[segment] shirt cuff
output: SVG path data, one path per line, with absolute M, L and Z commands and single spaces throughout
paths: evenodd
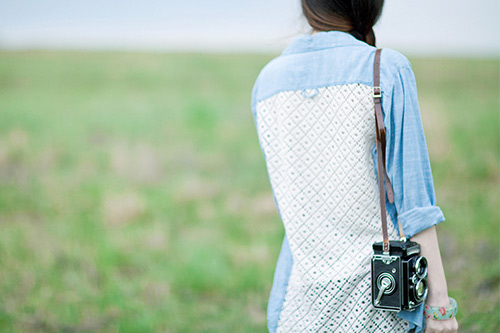
M 407 311 L 405 310 L 398 313 L 397 317 L 401 318 L 409 322 L 408 332 L 423 333 L 425 328 L 425 319 L 423 315 L 424 303 L 420 304 L 415 310 L 411 311 Z
M 438 224 L 438 223 L 443 222 L 445 218 L 440 208 L 436 206 L 430 206 L 426 207 L 420 207 L 412 209 L 398 216 L 401 223 L 406 237 L 410 238 L 415 235 L 426 229 Z

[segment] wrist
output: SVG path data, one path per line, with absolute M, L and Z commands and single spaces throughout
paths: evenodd
M 424 309 L 424 314 L 425 318 L 428 318 L 436 320 L 445 320 L 450 319 L 456 316 L 458 310 L 457 303 L 453 298 L 449 297 L 448 302 L 447 300 L 447 305 L 432 306 L 428 304 L 425 304 Z
M 450 302 L 449 297 L 447 292 L 434 292 L 434 293 L 429 290 L 429 294 L 425 302 L 427 305 L 432 306 L 446 306 L 450 304 Z

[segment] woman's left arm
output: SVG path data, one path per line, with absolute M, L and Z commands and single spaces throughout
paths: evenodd
M 412 237 L 412 241 L 419 243 L 421 247 L 421 255 L 427 258 L 428 264 L 428 280 L 429 292 L 426 304 L 430 306 L 437 306 L 441 307 L 449 305 L 449 299 L 446 280 L 441 258 L 437 236 L 436 227 L 434 226 L 428 228 Z M 435 320 L 431 318 L 426 318 L 426 326 L 425 333 L 439 332 L 448 333 L 454 333 L 458 331 L 458 324 L 456 319 L 454 316 L 453 318 L 444 320 Z
M 447 285 L 441 258 L 435 225 L 444 221 L 444 216 L 441 210 L 436 204 L 436 200 L 428 152 L 420 114 L 415 77 L 409 62 L 405 60 L 394 77 L 391 91 L 382 99 L 385 112 L 384 122 L 387 132 L 387 147 L 386 164 L 388 175 L 392 182 L 394 193 L 394 206 L 388 205 L 392 212 L 393 221 L 399 220 L 407 237 L 421 245 L 421 254 L 428 260 L 428 278 L 429 292 L 426 305 L 440 307 L 449 305 Z M 444 332 L 448 333 L 457 332 L 458 326 L 456 319 L 438 320 L 426 318 L 426 333 L 433 332 Z M 390 83 L 390 78 L 385 80 Z

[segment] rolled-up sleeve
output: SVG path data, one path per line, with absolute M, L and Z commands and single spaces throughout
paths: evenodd
M 384 109 L 390 112 L 384 112 L 384 121 L 387 132 L 386 159 L 387 173 L 393 185 L 394 193 L 394 205 L 390 205 L 389 213 L 395 223 L 398 218 L 402 225 L 405 236 L 410 237 L 424 230 L 445 220 L 444 216 L 441 210 L 436 204 L 432 173 L 418 104 L 416 82 L 410 63 L 400 67 L 394 79 L 392 90 L 392 96 L 385 96 Z

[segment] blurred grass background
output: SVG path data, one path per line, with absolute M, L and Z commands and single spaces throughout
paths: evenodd
M 276 212 L 249 105 L 252 85 L 259 71 L 272 55 L 226 55 L 54 52 L 5 52 L 0 52 L 0 331 L 62 331 L 265 332 L 266 323 L 265 309 L 284 229 Z M 448 219 L 438 229 L 450 292 L 458 301 L 461 332 L 496 332 L 500 330 L 499 157 L 500 149 L 499 60 L 411 59 L 419 86 L 420 102 L 433 169 L 438 201 Z

